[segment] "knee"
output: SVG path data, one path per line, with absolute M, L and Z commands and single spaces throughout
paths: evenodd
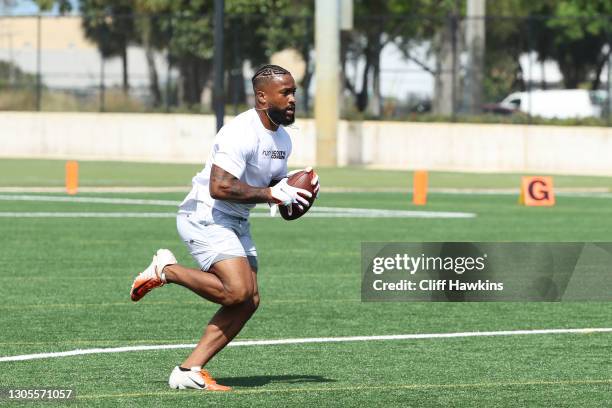
M 260 298 L 259 293 L 255 293 L 252 298 L 251 307 L 253 313 L 258 309 L 260 302 Z
M 259 293 L 255 293 L 252 298 L 255 311 L 259 306 L 260 302 L 260 298 Z
M 225 306 L 233 306 L 245 303 L 252 299 L 253 295 L 252 290 L 244 289 L 241 288 L 236 290 L 228 291 L 225 296 L 222 303 Z
M 241 304 L 241 306 L 245 312 L 251 315 L 255 313 L 258 308 L 259 304 L 259 295 L 260 294 L 256 293 L 251 296 L 251 297 Z
M 258 293 L 253 294 L 248 292 L 241 295 L 240 296 L 236 294 L 228 296 L 223 303 L 224 306 L 235 306 L 239 307 L 249 314 L 253 314 L 259 308 L 260 298 Z

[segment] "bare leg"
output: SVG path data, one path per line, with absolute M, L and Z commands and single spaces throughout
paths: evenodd
M 182 367 L 204 366 L 238 334 L 256 310 L 259 303 L 259 294 L 252 299 L 244 303 L 234 306 L 222 306 L 208 324 L 203 335 L 195 348 L 187 359 L 183 362 Z
M 169 282 L 177 283 L 212 301 L 223 305 L 209 322 L 199 342 L 188 358 L 183 362 L 182 367 L 203 366 L 232 340 L 240 331 L 256 310 L 259 303 L 259 298 L 256 273 L 252 270 L 246 258 L 233 258 L 215 263 L 208 273 L 176 265 L 170 265 L 163 269 Z
M 250 266 L 245 258 L 238 257 L 225 260 L 215 263 L 208 273 L 197 269 L 188 268 L 178 264 L 167 265 L 164 269 L 167 282 L 178 284 L 187 288 L 206 299 L 218 304 L 227 305 L 231 305 L 240 303 L 250 296 L 253 286 Z

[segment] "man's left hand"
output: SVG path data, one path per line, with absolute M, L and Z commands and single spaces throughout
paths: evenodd
M 313 172 L 313 177 L 311 181 L 311 185 L 313 186 L 313 196 L 316 200 L 320 187 L 318 174 L 315 172 L 311 166 L 301 169 L 297 169 L 292 171 L 288 173 L 286 177 L 289 177 L 297 173 L 302 171 L 309 172 Z M 270 216 L 273 217 L 276 215 L 278 208 L 277 204 L 270 203 Z
M 287 178 L 299 172 L 303 171 L 309 173 L 307 172 L 312 172 L 313 176 L 311 182 L 312 187 L 313 185 L 313 194 L 314 198 L 317 198 L 320 187 L 318 174 L 315 172 L 311 166 L 301 169 L 297 169 L 292 171 L 287 174 Z

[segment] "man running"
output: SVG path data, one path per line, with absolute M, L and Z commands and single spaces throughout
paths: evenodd
M 150 291 L 167 283 L 174 283 L 184 286 L 204 298 L 221 305 L 208 324 L 197 346 L 181 365 L 174 368 L 169 379 L 169 386 L 177 389 L 194 388 L 226 392 L 231 388 L 218 384 L 203 367 L 237 335 L 256 310 L 260 301 L 257 282 L 257 252 L 250 233 L 249 212 L 257 203 L 290 206 L 294 203 L 304 207 L 309 205 L 310 192 L 287 185 L 287 161 L 292 149 L 290 136 L 283 127 L 295 121 L 295 81 L 288 71 L 276 65 L 265 65 L 256 72 L 252 79 L 256 107 L 241 114 L 218 132 L 204 169 L 193 178 L 191 191 L 180 205 L 177 220 L 177 230 L 201 269 L 191 269 L 178 264 L 173 254 L 168 249 L 159 249 L 148 268 L 137 276 L 132 286 L 131 299 L 137 302 Z M 320 187 L 316 174 L 312 181 L 315 197 Z

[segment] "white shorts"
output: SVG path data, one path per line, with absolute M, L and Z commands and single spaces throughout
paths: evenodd
M 203 271 L 208 271 L 213 264 L 222 260 L 240 257 L 246 257 L 253 270 L 257 271 L 257 252 L 250 233 L 250 224 L 247 219 L 228 215 L 213 208 L 212 211 L 188 213 L 178 213 L 177 218 L 177 229 L 181 238 L 188 248 L 192 256 Z

